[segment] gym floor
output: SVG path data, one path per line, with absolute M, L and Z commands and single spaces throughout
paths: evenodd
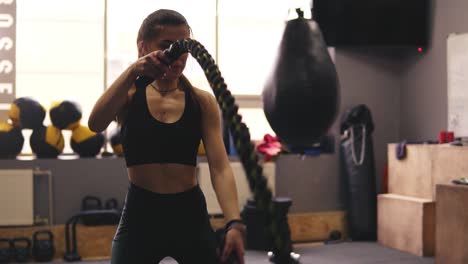
M 343 243 L 319 246 L 295 246 L 295 252 L 301 254 L 300 264 L 335 264 L 339 263 L 354 264 L 393 264 L 397 263 L 408 264 L 434 264 L 434 258 L 425 258 L 419 257 L 403 252 L 383 247 L 376 243 L 358 242 L 347 242 Z M 270 263 L 268 260 L 265 252 L 253 251 L 247 251 L 246 256 L 246 264 L 266 264 Z M 169 258 L 163 260 L 160 264 L 176 264 L 177 262 Z M 109 261 L 100 261 L 98 262 L 80 262 L 88 264 L 109 264 Z

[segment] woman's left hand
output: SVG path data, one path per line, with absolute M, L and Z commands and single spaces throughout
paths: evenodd
M 244 240 L 243 233 L 240 231 L 234 228 L 232 228 L 227 232 L 225 240 L 225 245 L 223 250 L 222 259 L 221 257 L 222 262 L 225 262 L 232 253 L 236 254 L 239 262 L 240 264 L 244 264 L 244 255 L 245 251 L 244 246 Z

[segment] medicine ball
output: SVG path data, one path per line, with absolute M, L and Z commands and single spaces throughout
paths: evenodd
M 123 148 L 121 140 L 120 131 L 120 127 L 116 127 L 110 134 L 110 140 L 111 146 L 115 155 L 119 156 L 123 156 Z
M 21 151 L 23 147 L 24 141 L 24 137 L 23 137 L 21 129 L 10 124 L 5 122 L 0 122 L 0 159 L 14 159 Z
M 200 140 L 200 143 L 198 147 L 197 154 L 200 155 L 206 155 L 206 151 L 202 140 Z
M 14 126 L 27 129 L 35 129 L 41 127 L 43 123 L 45 116 L 46 112 L 43 106 L 41 105 L 35 100 L 29 97 L 22 97 L 14 100 L 10 107 L 9 117 L 12 121 Z
M 71 144 L 71 148 L 81 157 L 95 157 L 100 151 L 105 141 L 105 136 L 100 133 L 96 133 L 90 130 L 87 126 L 80 125 L 72 131 Z
M 56 158 L 63 151 L 64 147 L 64 138 L 62 132 L 57 128 L 52 125 L 47 126 L 43 126 L 40 128 L 34 130 L 30 137 L 30 145 L 33 152 L 37 158 Z
M 50 111 L 50 116 L 52 124 L 56 127 L 60 129 L 72 130 L 79 126 L 79 123 L 82 117 L 82 113 L 81 108 L 77 103 L 70 101 L 64 101 L 58 102 L 52 104 Z

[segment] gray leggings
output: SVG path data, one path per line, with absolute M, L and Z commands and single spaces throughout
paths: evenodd
M 180 264 L 212 264 L 219 263 L 215 235 L 211 227 L 206 207 L 206 202 L 201 189 L 197 186 L 183 193 L 171 194 L 158 194 L 130 184 L 120 222 L 112 244 L 112 253 L 111 264 L 148 264 L 158 263 L 167 256 L 174 258 Z

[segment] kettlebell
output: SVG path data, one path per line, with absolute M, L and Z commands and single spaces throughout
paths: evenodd
M 14 249 L 12 240 L 7 238 L 0 238 L 0 263 L 8 263 L 12 257 L 14 252 Z M 3 244 L 4 244 L 7 243 L 7 247 L 4 247 Z
M 112 209 L 118 210 L 118 203 L 117 199 L 113 198 L 111 198 L 107 200 L 105 204 L 105 209 L 111 210 Z
M 325 244 L 333 244 L 340 243 L 342 238 L 342 233 L 338 230 L 332 230 L 329 234 L 329 236 L 327 240 L 326 239 Z
M 88 195 L 83 198 L 81 208 L 82 211 L 91 210 L 98 210 L 102 209 L 102 204 L 100 198 L 99 198 L 95 196 Z
M 117 199 L 113 198 L 109 198 L 105 203 L 105 209 L 109 210 L 113 210 L 120 211 L 118 207 L 118 203 Z M 119 223 L 120 219 L 120 217 L 116 215 L 110 215 L 106 217 L 103 218 L 105 219 L 104 224 L 109 225 L 116 225 Z
M 103 209 L 101 199 L 95 196 L 87 195 L 89 196 L 85 196 L 82 200 L 81 209 L 82 211 L 93 210 L 99 210 Z M 91 226 L 93 226 L 100 225 L 102 221 L 102 217 L 100 216 L 88 215 L 82 217 L 82 221 L 84 225 Z
M 32 251 L 35 261 L 41 262 L 45 262 L 50 261 L 53 259 L 55 253 L 55 249 L 54 245 L 53 236 L 52 232 L 48 230 L 37 230 L 33 235 L 33 249 Z M 43 239 L 39 239 L 38 236 L 40 235 L 47 235 L 47 238 Z
M 17 237 L 19 238 L 14 238 L 12 241 L 15 253 L 15 257 L 17 262 L 26 262 L 30 259 L 31 255 L 31 249 L 32 243 L 30 239 L 25 237 Z M 24 244 L 25 242 L 25 245 L 21 245 Z

